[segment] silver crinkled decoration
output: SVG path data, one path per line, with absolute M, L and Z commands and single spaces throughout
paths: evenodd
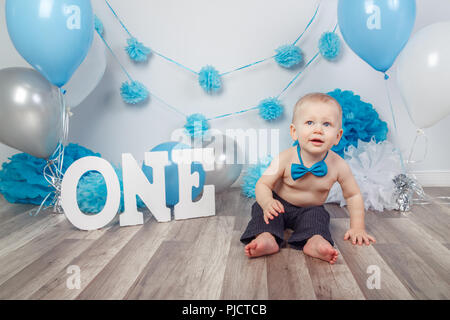
M 415 193 L 419 195 L 423 200 L 425 196 L 424 192 L 422 188 L 419 184 L 416 178 L 412 176 L 404 174 L 398 174 L 393 180 L 395 187 L 393 196 L 397 205 L 397 210 L 400 210 L 402 212 L 410 211 L 411 206 L 413 201 L 413 197 Z

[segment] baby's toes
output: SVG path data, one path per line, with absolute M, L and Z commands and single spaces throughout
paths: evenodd
M 255 249 L 257 245 L 257 242 L 254 240 L 253 239 L 250 243 L 245 246 L 245 248 L 246 250 Z

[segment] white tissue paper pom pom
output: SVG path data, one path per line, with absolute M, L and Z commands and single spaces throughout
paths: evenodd
M 379 211 L 388 210 L 393 210 L 397 207 L 393 196 L 395 188 L 393 178 L 402 172 L 398 154 L 393 144 L 388 141 L 384 141 L 377 144 L 373 138 L 370 142 L 364 142 L 358 139 L 358 147 L 350 146 L 344 155 L 346 161 L 349 165 L 358 184 L 364 200 L 364 205 L 366 210 L 370 209 Z M 339 203 L 341 207 L 346 204 L 340 185 L 336 182 L 330 191 L 326 203 Z

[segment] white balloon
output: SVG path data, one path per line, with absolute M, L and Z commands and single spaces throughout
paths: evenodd
M 408 43 L 399 57 L 398 64 L 398 82 L 401 93 L 407 105 L 408 112 L 413 122 L 420 128 L 426 128 L 431 126 L 443 118 L 450 114 L 450 100 L 449 96 L 450 90 L 450 21 L 446 21 L 433 24 L 426 27 L 417 32 Z
M 78 106 L 97 86 L 103 77 L 106 67 L 106 55 L 105 46 L 99 36 L 95 35 L 92 46 L 85 59 L 78 69 L 76 71 L 70 80 L 64 87 L 67 92 L 65 96 L 67 105 L 72 108 Z

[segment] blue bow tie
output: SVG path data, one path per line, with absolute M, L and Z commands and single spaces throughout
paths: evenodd
M 312 166 L 313 167 L 308 168 L 304 166 L 300 155 L 300 148 L 298 144 L 297 145 L 297 151 L 299 158 L 301 164 L 297 164 L 293 163 L 291 166 L 291 175 L 293 180 L 296 180 L 302 177 L 307 173 L 310 172 L 314 175 L 320 177 L 325 176 L 327 173 L 327 166 L 324 160 L 327 156 L 328 152 L 325 156 L 324 159 L 318 162 Z

